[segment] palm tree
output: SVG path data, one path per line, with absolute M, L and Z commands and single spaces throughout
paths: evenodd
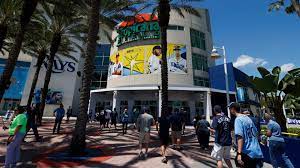
M 1 101 L 6 89 L 8 89 L 11 83 L 10 79 L 14 70 L 21 48 L 24 37 L 25 31 L 26 33 L 26 28 L 29 22 L 31 17 L 35 10 L 38 3 L 38 0 L 23 0 L 22 11 L 21 10 L 20 20 L 18 26 L 19 28 L 15 35 L 14 44 L 10 50 L 9 54 L 8 59 L 3 72 L 0 79 L 0 101 Z
M 82 86 L 80 100 L 80 111 L 77 117 L 77 119 L 71 142 L 71 152 L 74 154 L 81 154 L 84 152 L 86 145 L 85 138 L 86 132 L 87 112 L 89 100 L 90 93 L 91 79 L 92 79 L 93 65 L 94 58 L 96 54 L 96 47 L 97 43 L 96 42 L 98 38 L 99 24 L 100 7 L 101 1 L 99 0 L 91 0 L 90 5 L 91 6 L 89 10 L 89 17 L 88 23 L 89 21 L 89 27 L 87 41 L 87 47 L 85 55 L 85 61 L 83 71 Z
M 89 9 L 87 10 L 83 10 L 83 14 L 88 16 L 87 20 L 89 21 L 88 26 L 89 24 L 88 39 L 87 48 L 85 54 L 85 62 L 83 72 L 82 86 L 80 100 L 80 110 L 77 119 L 70 146 L 71 152 L 74 154 L 81 154 L 84 152 L 86 145 L 86 132 L 87 114 L 88 106 L 90 95 L 90 90 L 91 82 L 93 71 L 93 65 L 94 59 L 96 55 L 96 42 L 98 39 L 99 27 L 107 27 L 111 29 L 116 25 L 118 21 L 124 20 L 129 14 L 129 12 L 138 12 L 133 6 L 141 3 L 145 1 L 137 0 L 91 0 L 90 3 L 87 3 L 83 0 L 76 1 L 81 5 L 83 9 Z M 107 31 L 105 33 L 110 40 L 111 36 Z M 105 31 L 105 29 L 100 29 L 101 31 Z
M 197 15 L 195 16 L 200 16 L 199 12 L 191 6 L 185 3 L 189 1 L 183 0 L 179 1 L 169 0 L 160 0 L 158 1 L 158 5 L 157 7 L 154 3 L 155 6 L 153 10 L 152 15 L 158 13 L 158 20 L 160 28 L 162 53 L 161 76 L 161 84 L 162 98 L 162 102 L 161 111 L 163 116 L 168 115 L 168 76 L 167 55 L 167 29 L 169 25 L 170 15 L 170 11 L 173 10 L 177 12 L 180 16 L 184 17 L 184 15 L 183 11 L 188 12 L 186 13 Z M 193 0 L 195 1 L 199 1 L 200 0 Z
M 33 18 L 29 26 L 28 25 L 29 29 L 25 36 L 25 39 L 22 51 L 27 54 L 37 59 L 35 72 L 34 77 L 32 81 L 31 87 L 27 103 L 27 107 L 30 107 L 33 97 L 40 71 L 41 68 L 44 61 L 46 57 L 49 57 L 49 52 L 50 48 L 51 40 L 53 33 L 48 29 L 47 25 L 41 24 L 39 24 L 40 22 L 35 21 L 35 18 L 39 16 L 38 15 L 37 13 Z M 70 43 L 68 39 L 64 37 L 65 39 L 62 40 L 61 47 L 60 47 L 58 52 L 59 56 L 63 56 L 68 57 L 76 61 L 77 63 L 77 59 L 70 55 L 70 52 L 74 52 L 75 50 L 70 45 Z
M 40 24 L 45 25 L 52 33 L 49 57 L 47 63 L 47 69 L 45 77 L 44 84 L 42 91 L 42 97 L 40 110 L 41 114 L 40 117 L 42 117 L 45 105 L 48 88 L 50 82 L 52 71 L 54 61 L 55 57 L 59 50 L 59 49 L 63 47 L 62 44 L 63 39 L 68 40 L 70 45 L 74 46 L 78 48 L 81 48 L 77 41 L 84 41 L 83 36 L 85 26 L 83 20 L 82 16 L 78 14 L 77 10 L 74 5 L 73 1 L 63 1 L 57 0 L 51 3 L 42 3 L 43 12 L 40 16 L 36 21 L 40 22 Z M 41 118 L 38 120 L 41 121 Z
M 5 41 L 4 41 L 7 37 L 9 33 L 10 29 L 14 28 L 16 26 L 17 18 L 20 14 L 22 5 L 22 0 L 1 0 L 0 3 L 0 51 L 2 51 L 3 46 Z
M 293 69 L 286 74 L 282 79 L 280 78 L 281 68 L 277 66 L 273 68 L 271 72 L 266 69 L 262 67 L 258 67 L 258 70 L 261 76 L 262 77 L 251 77 L 250 80 L 254 86 L 254 88 L 260 92 L 263 96 L 265 104 L 268 108 L 272 110 L 277 121 L 281 127 L 282 131 L 286 132 L 287 130 L 286 122 L 286 118 L 283 112 L 283 107 L 284 103 L 290 104 L 293 99 L 300 96 L 300 91 L 299 93 L 300 85 L 300 68 Z

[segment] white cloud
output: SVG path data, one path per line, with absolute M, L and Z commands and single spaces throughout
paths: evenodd
M 281 71 L 286 73 L 287 72 L 295 68 L 296 67 L 293 63 L 289 63 L 287 64 L 283 64 L 281 67 Z
M 263 66 L 267 64 L 268 62 L 265 60 L 261 58 L 255 58 L 248 55 L 243 55 L 239 56 L 235 62 L 234 61 L 233 66 L 237 68 L 239 67 L 243 67 L 248 65 Z

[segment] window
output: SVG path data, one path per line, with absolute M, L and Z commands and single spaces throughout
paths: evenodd
M 203 71 L 208 72 L 208 62 L 207 57 L 202 55 L 196 54 L 193 53 L 192 55 L 192 59 L 193 69 L 195 70 L 199 70 Z
M 192 47 L 194 47 L 204 50 L 206 50 L 205 37 L 205 33 L 199 31 L 194 29 L 190 29 L 191 43 Z
M 199 77 L 195 77 L 194 75 L 194 85 L 199 86 L 209 87 L 209 80 L 207 78 Z
M 168 28 L 168 30 L 179 30 L 183 31 L 184 29 L 184 27 L 183 26 L 173 25 L 169 25 Z
M 204 106 L 203 102 L 195 102 L 195 104 L 196 116 L 199 116 L 204 115 Z

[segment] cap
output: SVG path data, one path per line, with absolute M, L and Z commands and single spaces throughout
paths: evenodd
M 178 51 L 182 50 L 180 48 L 180 46 L 175 46 L 173 50 L 176 51 L 176 50 Z
M 239 103 L 233 102 L 232 102 L 227 106 L 229 109 L 234 108 L 238 111 L 240 111 L 240 107 Z
M 157 46 L 159 45 L 153 47 L 153 51 L 156 49 L 161 49 L 161 46 Z
M 116 55 L 116 57 L 120 56 L 118 52 Z

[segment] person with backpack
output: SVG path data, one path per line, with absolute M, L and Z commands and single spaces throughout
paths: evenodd
M 211 155 L 217 162 L 217 167 L 219 168 L 223 168 L 223 159 L 229 168 L 233 168 L 230 160 L 231 156 L 230 152 L 232 143 L 231 130 L 232 130 L 230 120 L 226 115 L 222 114 L 222 111 L 221 106 L 217 105 L 215 106 L 214 107 L 214 111 L 215 117 L 213 118 L 211 131 L 214 132 L 215 136 L 215 142 Z
M 207 122 L 206 117 L 207 116 L 203 115 L 201 116 L 201 120 L 197 121 L 196 126 L 196 132 L 197 138 L 201 148 L 205 150 L 207 150 L 209 146 L 210 129 L 210 125 L 208 121 Z
M 127 109 L 125 108 L 121 118 L 122 123 L 122 127 L 123 135 L 127 133 L 127 128 L 129 120 L 129 117 Z

